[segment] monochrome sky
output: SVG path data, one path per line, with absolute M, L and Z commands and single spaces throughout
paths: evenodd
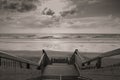
M 120 0 L 40 0 L 40 4 L 37 4 L 37 9 L 34 11 L 18 14 L 12 15 L 11 17 L 11 14 L 7 14 L 7 17 L 0 15 L 0 33 L 120 33 Z M 55 13 L 53 14 L 48 14 L 49 10 L 50 10 Z

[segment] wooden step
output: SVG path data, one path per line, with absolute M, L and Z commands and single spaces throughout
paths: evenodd
M 51 65 L 48 65 L 45 69 L 43 73 L 43 76 L 49 75 L 53 76 L 57 75 L 58 76 L 62 75 L 60 76 L 78 76 L 78 73 L 75 68 L 74 65 L 62 64 L 55 64 Z
M 78 76 L 59 76 L 55 75 L 57 76 L 53 75 L 55 76 L 47 75 L 46 76 L 42 76 L 42 80 L 78 80 Z
M 59 79 L 41 79 L 44 80 L 61 80 Z

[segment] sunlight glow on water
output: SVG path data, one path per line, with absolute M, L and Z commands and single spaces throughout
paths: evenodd
M 115 42 L 111 43 L 94 43 L 86 42 L 88 43 L 76 42 L 78 43 L 74 42 L 63 42 L 59 40 L 51 40 L 47 41 L 43 41 L 35 42 L 36 41 L 30 42 L 25 41 L 27 42 L 7 42 L 9 43 L 5 42 L 0 42 L 0 49 L 3 50 L 39 50 L 43 49 L 50 50 L 65 51 L 74 51 L 75 49 L 79 49 L 80 51 L 89 52 L 103 52 L 111 50 L 118 48 L 120 48 L 120 43 L 113 43 Z
M 0 50 L 40 50 L 44 49 L 49 50 L 66 51 L 74 51 L 75 49 L 79 49 L 79 51 L 88 52 L 104 52 L 119 48 L 120 48 L 120 35 L 107 35 L 99 34 L 95 35 L 97 34 L 92 35 L 86 34 L 41 34 L 43 35 L 39 34 L 36 35 L 32 34 L 24 34 L 20 35 L 22 34 L 3 35 L 5 34 L 1 35 L 0 40 Z

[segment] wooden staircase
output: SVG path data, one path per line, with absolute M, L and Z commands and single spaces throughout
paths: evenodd
M 114 64 L 106 67 L 102 66 L 103 61 L 104 63 L 104 58 L 111 56 L 120 54 L 120 49 L 116 49 L 118 50 L 111 51 L 94 58 L 90 59 L 88 59 L 81 55 L 78 50 L 74 50 L 76 51 L 70 56 L 49 56 L 49 58 L 45 50 L 43 50 L 43 52 L 38 63 L 23 58 L 8 54 L 8 53 L 0 51 L 0 72 L 1 70 L 0 76 L 0 80 L 120 80 L 119 74 L 120 72 L 120 64 Z M 58 54 L 58 52 L 55 53 Z
M 77 78 L 79 75 L 77 71 L 74 66 L 75 65 L 68 64 L 69 62 L 70 61 L 66 58 L 52 58 L 51 61 L 52 63 L 46 66 L 46 67 L 42 75 L 42 80 L 79 80 Z

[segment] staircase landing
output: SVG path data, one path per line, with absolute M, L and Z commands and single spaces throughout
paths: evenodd
M 75 65 L 70 65 L 63 63 L 61 63 L 57 64 L 59 63 L 55 63 L 51 65 L 48 65 L 45 69 L 45 70 L 43 74 L 43 76 L 48 75 L 52 75 L 50 76 L 54 75 L 65 76 L 77 76 L 78 74 L 74 66 Z
M 79 75 L 77 71 L 74 66 L 75 65 L 70 65 L 66 63 L 54 63 L 50 65 L 47 65 L 44 71 L 42 76 L 42 80 L 76 80 Z

